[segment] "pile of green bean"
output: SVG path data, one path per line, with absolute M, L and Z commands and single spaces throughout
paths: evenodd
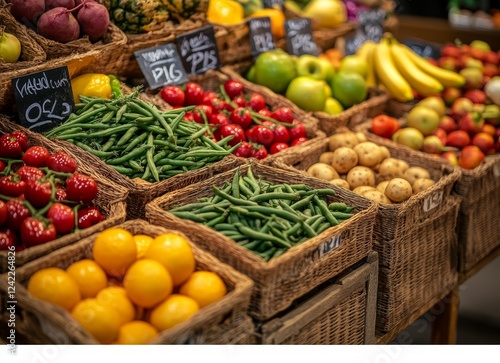
M 183 119 L 185 112 L 191 110 L 193 106 L 165 111 L 160 111 L 154 106 L 138 98 L 138 89 L 133 93 L 114 100 L 80 96 L 82 103 L 76 104 L 76 111 L 62 124 L 46 133 L 45 136 L 68 141 L 95 155 L 122 174 L 132 178 L 139 178 L 151 182 L 159 181 L 170 177 L 213 164 L 232 152 L 238 145 L 231 147 L 227 144 L 234 136 L 229 136 L 215 143 L 210 136 L 211 132 L 208 124 L 198 124 Z
M 266 261 L 279 256 L 291 247 L 311 238 L 353 216 L 353 207 L 348 206 L 344 203 L 336 202 L 328 203 L 325 197 L 336 193 L 331 189 L 314 189 L 304 184 L 272 184 L 264 180 L 256 179 L 250 166 L 245 176 L 238 169 L 231 182 L 227 181 L 222 188 L 212 187 L 214 195 L 210 197 L 199 198 L 197 202 L 172 208 L 169 212 L 180 218 L 187 219 L 203 224 L 225 235 L 244 247 L 254 252 Z

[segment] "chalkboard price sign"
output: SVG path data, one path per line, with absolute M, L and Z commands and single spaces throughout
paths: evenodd
M 43 132 L 51 129 L 63 123 L 73 111 L 74 103 L 69 73 L 67 66 L 64 66 L 48 70 L 34 73 L 12 79 L 12 85 L 21 125 L 36 132 Z
M 305 54 L 317 55 L 319 54 L 319 50 L 313 38 L 311 24 L 311 20 L 308 18 L 297 18 L 295 19 L 290 19 L 285 21 L 285 30 L 287 47 L 288 53 L 298 56 Z
M 284 4 L 284 0 L 263 0 L 263 4 L 264 8 L 273 8 L 276 6 L 280 8 L 283 8 Z
M 149 87 L 153 89 L 169 85 L 176 85 L 188 82 L 187 75 L 174 43 L 167 43 L 167 44 L 135 51 L 134 54 L 142 72 L 146 79 L 149 85 Z
M 255 57 L 264 52 L 275 49 L 275 45 L 274 40 L 271 29 L 271 22 L 269 17 L 256 17 L 258 18 L 249 19 L 248 22 L 250 40 L 251 50 L 252 55 Z
M 346 39 L 345 52 L 346 55 L 354 54 L 356 51 L 365 41 L 370 40 L 378 43 L 382 38 L 384 30 L 384 21 L 386 14 L 384 10 L 377 8 L 364 11 L 361 11 L 356 15 L 360 25 L 357 31 Z
M 182 34 L 176 37 L 184 67 L 189 75 L 202 74 L 211 69 L 218 69 L 221 65 L 216 40 L 215 41 L 214 29 L 212 25 L 208 25 L 197 30 Z
M 425 58 L 432 58 L 436 59 L 440 58 L 441 54 L 441 48 L 439 44 L 432 43 L 421 40 L 415 39 L 406 39 L 402 42 L 412 49 L 416 53 Z

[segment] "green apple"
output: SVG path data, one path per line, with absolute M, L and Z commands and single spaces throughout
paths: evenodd
M 306 111 L 320 111 L 324 110 L 327 97 L 325 90 L 326 81 L 319 80 L 306 76 L 299 76 L 291 81 L 286 91 L 286 97 L 294 103 L 300 108 Z
M 325 84 L 325 91 L 326 97 L 331 97 L 332 95 L 332 90 L 330 86 L 328 85 L 330 84 Z
M 324 112 L 331 115 L 337 115 L 344 111 L 344 109 L 340 102 L 335 99 L 331 97 L 327 97 L 325 104 L 325 107 L 323 111 Z
M 352 72 L 339 72 L 334 75 L 332 82 L 330 84 L 332 91 L 332 97 L 338 100 L 342 104 L 344 108 L 348 108 L 355 104 L 362 102 L 367 98 L 368 90 L 364 78 L 360 74 Z
M 274 50 L 268 51 L 260 54 L 255 61 L 254 82 L 260 85 L 267 87 L 277 93 L 284 93 L 286 90 L 289 84 L 296 76 L 296 68 L 294 60 L 285 52 L 279 48 Z
M 423 146 L 424 136 L 419 130 L 412 127 L 407 127 L 397 131 L 393 136 L 393 141 L 411 148 L 416 150 L 420 150 Z
M 324 80 L 329 81 L 333 76 L 334 72 L 333 65 L 328 61 L 309 54 L 304 54 L 297 58 L 296 64 L 297 76 L 308 76 L 315 79 L 320 80 Z
M 348 55 L 343 58 L 340 62 L 338 72 L 354 72 L 359 74 L 365 78 L 367 74 L 368 66 L 366 60 L 361 57 L 357 55 Z
M 425 106 L 418 105 L 411 109 L 407 116 L 407 125 L 418 130 L 425 136 L 433 134 L 439 126 L 440 120 L 440 116 L 435 110 Z
M 21 52 L 21 44 L 18 38 L 12 34 L 5 32 L 0 29 L 0 59 L 7 63 L 15 63 L 19 59 Z

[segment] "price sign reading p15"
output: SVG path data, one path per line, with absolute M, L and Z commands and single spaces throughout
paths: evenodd
M 189 75 L 201 74 L 206 72 L 207 70 L 220 68 L 221 64 L 219 56 L 217 44 L 215 38 L 213 25 L 209 25 L 197 30 L 183 34 L 176 37 L 181 57 L 184 64 L 184 67 Z
M 275 49 L 275 45 L 273 35 L 271 29 L 271 22 L 269 17 L 256 17 L 258 18 L 249 19 L 248 22 L 250 40 L 251 50 L 252 56 L 255 57 L 264 52 Z
M 304 54 L 316 55 L 320 54 L 318 48 L 313 38 L 311 24 L 311 20 L 308 18 L 297 18 L 295 19 L 290 19 L 285 21 L 285 29 L 287 49 L 289 54 L 300 56 Z
M 166 44 L 137 51 L 134 54 L 142 72 L 146 79 L 149 85 L 149 87 L 153 89 L 169 85 L 176 85 L 186 83 L 188 79 L 176 47 L 174 43 L 168 43 Z
M 64 66 L 11 79 L 13 89 L 21 125 L 36 132 L 41 132 L 49 130 L 57 126 L 66 120 L 73 110 L 74 103 L 68 67 Z

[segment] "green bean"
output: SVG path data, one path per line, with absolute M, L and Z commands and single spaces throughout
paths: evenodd
M 226 184 L 222 187 L 222 191 L 225 193 L 227 193 L 231 190 L 231 186 L 230 184 L 226 182 L 228 184 Z M 224 199 L 219 195 L 215 195 L 212 200 L 215 205 L 217 203 Z
M 142 172 L 144 169 L 141 164 L 133 160 L 128 160 L 128 165 L 136 172 Z
M 332 226 L 338 225 L 339 223 L 335 216 L 333 216 L 332 212 L 329 210 L 325 202 L 319 199 L 319 198 L 316 194 L 313 198 L 313 201 L 320 210 L 322 215 L 323 215 Z
M 200 138 L 202 142 L 203 142 L 209 147 L 213 148 L 215 150 L 219 150 L 223 151 L 227 149 L 225 149 L 217 143 L 215 142 L 211 139 L 203 135 L 202 134 Z
M 108 165 L 119 165 L 124 163 L 131 159 L 134 159 L 143 154 L 147 151 L 146 150 L 150 149 L 152 147 L 149 145 L 142 145 L 142 146 L 134 150 L 127 154 L 123 155 L 118 158 L 105 160 Z
M 75 145 L 96 156 L 100 158 L 106 158 L 113 155 L 113 152 L 102 151 L 96 150 L 83 143 L 77 141 L 76 140 Z
M 134 109 L 135 111 L 143 116 L 153 116 L 153 114 L 147 110 L 137 103 L 138 99 L 137 100 L 129 102 L 128 105 L 129 107 Z
M 148 136 L 148 133 L 144 132 L 137 137 L 125 148 L 124 152 L 128 152 L 132 150 L 138 145 L 146 140 Z
M 230 201 L 232 204 L 244 206 L 258 206 L 258 204 L 254 202 L 246 200 L 236 198 L 230 195 L 219 189 L 215 186 L 213 186 L 212 189 L 215 194 L 221 198 Z
M 275 215 L 283 218 L 289 221 L 294 223 L 299 222 L 301 221 L 300 217 L 295 214 L 291 213 L 287 211 L 269 207 L 261 206 L 257 205 L 257 206 L 250 205 L 245 207 L 247 210 L 261 213 L 265 215 Z
M 261 240 L 251 240 L 251 241 L 245 244 L 242 244 L 241 246 L 252 251 L 260 245 L 260 244 L 264 242 Z
M 146 152 L 146 157 L 147 163 L 150 169 L 151 169 L 151 173 L 156 182 L 160 181 L 158 170 L 155 164 L 153 159 L 154 147 L 153 140 L 154 142 L 154 137 L 152 133 L 150 133 L 148 137 L 148 141 L 147 145 L 150 147 Z
M 150 179 L 149 178 L 151 174 L 151 171 L 148 165 L 147 164 L 143 174 L 141 174 L 143 175 L 139 177 L 144 180 Z
M 138 127 L 134 126 L 133 126 L 126 131 L 116 144 L 118 146 L 120 146 L 126 144 L 132 137 L 138 129 Z
M 233 231 L 238 232 L 238 231 L 237 227 L 232 224 L 226 223 L 219 223 L 215 225 L 214 224 L 214 229 L 216 229 L 218 231 Z
M 314 190 L 304 191 L 300 191 L 298 192 L 301 197 L 303 197 L 311 195 L 311 194 L 316 195 L 334 195 L 335 193 L 336 192 L 332 189 L 312 189 Z
M 273 246 L 272 242 L 268 241 L 265 241 L 257 247 L 254 251 L 256 252 L 260 252 L 261 253 L 266 251 L 272 248 L 273 248 Z
M 260 240 L 267 241 L 278 244 L 282 247 L 285 247 L 290 248 L 291 246 L 289 243 L 272 235 L 265 234 L 258 231 L 254 231 L 253 229 L 243 226 L 238 226 L 240 232 L 249 237 L 255 239 Z
M 170 211 L 170 213 L 180 218 L 184 219 L 188 219 L 195 222 L 202 223 L 206 222 L 206 220 L 200 217 L 199 217 L 195 214 L 190 212 L 186 212 Z
M 126 111 L 128 106 L 126 105 L 128 104 L 124 104 L 124 105 L 120 107 L 116 114 L 116 121 L 119 123 L 123 115 Z
M 280 192 L 269 192 L 271 193 L 266 193 L 254 196 L 248 199 L 251 201 L 258 202 L 272 200 L 274 199 L 279 200 L 294 200 L 300 198 L 299 194 L 295 193 L 296 194 L 291 194 Z
M 327 229 L 331 227 L 330 223 L 328 222 L 324 222 L 326 223 L 323 223 L 318 227 L 316 231 L 318 234 L 318 235 Z
M 157 109 L 140 99 L 139 99 L 135 102 L 137 102 L 148 111 L 156 118 L 157 118 L 160 123 L 164 128 L 169 136 L 173 136 L 174 135 L 172 130 L 170 126 L 164 118 L 159 112 Z
M 100 122 L 103 124 L 107 123 L 109 121 L 115 116 L 115 112 L 113 111 L 108 112 L 103 118 L 102 118 Z
M 304 207 L 309 203 L 310 203 L 312 199 L 314 196 L 314 194 L 311 195 L 306 197 L 307 198 L 302 199 L 295 203 L 289 206 L 293 209 L 296 210 L 300 209 Z
M 175 207 L 169 210 L 170 211 L 190 211 L 202 208 L 206 206 L 209 206 L 214 205 L 210 202 L 203 202 L 199 203 L 193 203 L 177 207 Z
M 348 207 L 345 203 L 337 202 L 333 202 L 329 204 L 328 207 L 330 210 L 335 211 L 344 212 Z
M 185 115 L 185 112 L 181 112 L 172 120 L 172 124 L 171 127 L 173 132 L 175 132 L 176 131 L 178 126 L 182 120 Z
M 197 216 L 206 220 L 208 220 L 210 221 L 220 216 L 221 214 L 222 213 L 214 212 L 208 212 L 202 213 L 194 212 Z
M 318 230 L 319 226 L 324 222 L 326 218 L 323 216 L 318 216 L 320 217 L 311 224 L 310 225 L 313 230 L 317 232 L 315 233 L 319 233 Z
M 236 173 L 234 173 L 233 177 L 231 190 L 232 192 L 232 196 L 236 198 L 240 198 L 240 194 L 239 183 L 238 183 L 240 176 L 240 170 L 238 169 Z
M 351 213 L 337 212 L 331 212 L 334 217 L 340 219 L 348 219 L 350 218 L 355 215 Z
M 126 175 L 131 175 L 134 171 L 133 169 L 125 167 L 118 165 L 109 165 L 121 174 Z
M 295 223 L 293 227 L 287 231 L 285 232 L 287 236 L 291 236 L 297 234 L 299 231 L 302 225 L 301 223 Z

